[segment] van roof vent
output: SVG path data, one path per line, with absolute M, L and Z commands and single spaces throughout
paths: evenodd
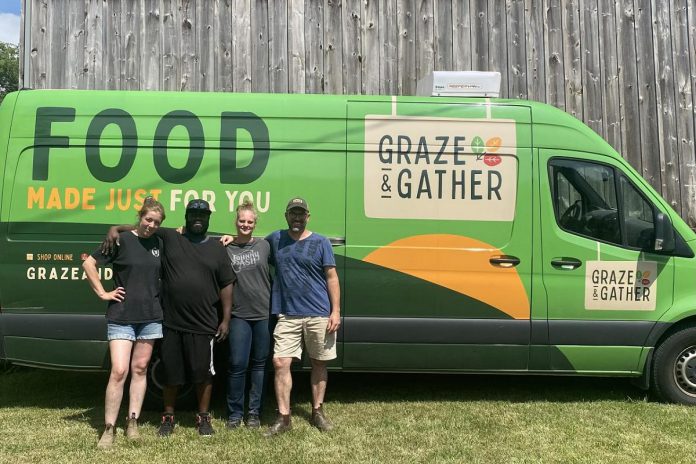
M 499 72 L 468 71 L 435 71 L 431 74 L 426 76 L 418 81 L 416 95 L 421 96 L 451 96 L 474 97 L 499 97 L 501 81 L 501 76 Z

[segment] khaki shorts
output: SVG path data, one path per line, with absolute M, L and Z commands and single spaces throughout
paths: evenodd
M 310 358 L 321 361 L 332 360 L 336 358 L 336 333 L 326 333 L 329 317 L 288 316 L 280 314 L 274 332 L 274 358 L 288 357 L 300 359 L 302 355 L 302 344 L 303 340 Z

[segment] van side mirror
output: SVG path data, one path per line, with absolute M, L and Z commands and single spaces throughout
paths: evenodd
M 656 214 L 655 231 L 655 239 L 653 249 L 658 252 L 664 252 L 668 253 L 674 251 L 675 247 L 675 233 L 668 215 L 660 212 Z

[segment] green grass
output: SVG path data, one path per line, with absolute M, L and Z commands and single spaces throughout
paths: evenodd
M 33 462 L 70 463 L 89 462 L 338 463 L 342 462 L 405 463 L 463 462 L 470 463 L 696 463 L 696 408 L 656 403 L 622 379 L 600 379 L 504 376 L 330 374 L 326 411 L 337 427 L 333 432 L 324 435 L 309 426 L 309 391 L 307 374 L 296 374 L 293 396 L 294 431 L 273 439 L 264 439 L 258 430 L 225 431 L 223 388 L 217 388 L 214 405 L 216 436 L 200 439 L 193 428 L 193 411 L 179 411 L 177 432 L 167 440 L 155 437 L 160 413 L 146 410 L 140 442 L 127 442 L 120 422 L 117 443 L 112 450 L 100 451 L 95 447 L 103 420 L 103 392 L 107 375 L 103 373 L 76 373 L 14 368 L 0 372 L 0 462 Z M 263 420 L 266 424 L 273 419 L 272 397 Z

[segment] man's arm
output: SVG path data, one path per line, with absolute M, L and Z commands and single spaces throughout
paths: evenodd
M 222 320 L 219 325 L 216 335 L 216 340 L 219 342 L 223 341 L 227 336 L 229 332 L 229 324 L 231 316 L 232 301 L 233 295 L 233 284 L 231 283 L 220 290 L 220 294 L 219 294 L 222 307 Z
M 119 225 L 110 227 L 104 240 L 101 245 L 101 250 L 102 254 L 107 255 L 111 255 L 115 248 L 115 247 L 119 245 L 119 233 L 136 229 L 134 225 Z
M 340 314 L 340 287 L 338 275 L 335 267 L 331 266 L 324 267 L 325 278 L 327 283 L 328 294 L 331 306 L 331 310 L 327 327 L 327 332 L 332 333 L 337 331 L 341 323 Z

